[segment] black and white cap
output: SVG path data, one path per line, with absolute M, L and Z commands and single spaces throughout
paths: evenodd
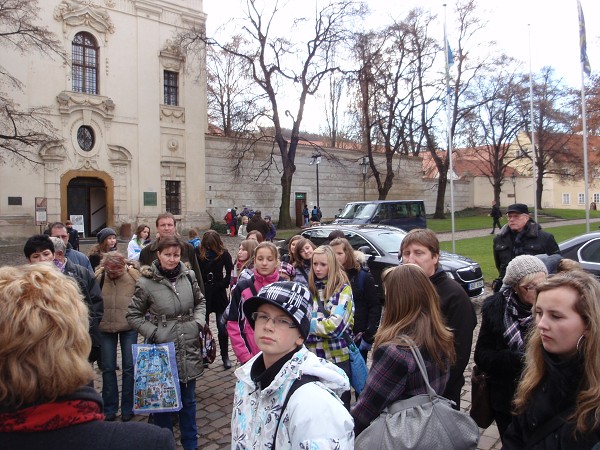
M 312 311 L 312 299 L 311 294 L 307 287 L 302 284 L 294 282 L 276 282 L 262 288 L 257 295 L 246 300 L 243 304 L 243 311 L 253 329 L 254 327 L 254 322 L 252 318 L 252 314 L 257 311 L 258 307 L 263 304 L 270 304 L 279 308 L 288 314 L 297 324 L 300 332 L 305 340 L 309 334 Z

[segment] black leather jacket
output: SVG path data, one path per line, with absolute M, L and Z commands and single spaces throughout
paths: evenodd
M 495 237 L 493 247 L 495 263 L 498 270 L 500 279 L 504 278 L 506 268 L 511 260 L 516 256 L 523 254 L 527 255 L 548 254 L 554 254 L 559 252 L 559 248 L 552 234 L 542 231 L 541 226 L 531 219 L 525 226 L 521 240 L 521 247 L 520 252 L 516 252 L 515 241 L 517 234 L 505 224 L 499 234 Z

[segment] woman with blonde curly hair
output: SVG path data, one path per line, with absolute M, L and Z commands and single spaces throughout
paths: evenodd
M 531 334 L 527 345 L 525 368 L 517 390 L 514 402 L 516 415 L 504 436 L 503 449 L 519 449 L 523 448 L 544 449 L 554 448 L 589 449 L 600 441 L 600 328 L 600 284 L 593 276 L 578 270 L 555 275 L 537 286 L 537 298 L 533 308 L 536 325 Z
M 450 374 L 450 368 L 455 359 L 455 352 L 452 333 L 445 325 L 439 305 L 439 297 L 434 286 L 421 268 L 413 264 L 405 264 L 384 272 L 383 281 L 385 292 L 386 306 L 380 326 L 375 336 L 373 360 L 365 387 L 351 412 L 355 422 L 355 432 L 357 436 L 388 406 L 399 400 L 427 393 L 426 385 L 410 349 L 409 342 L 402 337 L 406 336 L 418 346 L 423 357 L 431 386 L 440 395 L 444 390 Z
M 74 281 L 58 271 L 52 265 L 35 264 L 27 266 L 0 268 L 0 448 L 44 449 L 83 448 L 95 450 L 105 449 L 160 448 L 175 449 L 174 437 L 167 431 L 147 424 L 133 423 L 105 422 L 102 410 L 102 400 L 96 391 L 88 385 L 94 374 L 88 361 L 91 345 L 88 329 L 88 310 Z

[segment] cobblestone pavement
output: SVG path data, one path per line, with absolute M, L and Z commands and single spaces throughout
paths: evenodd
M 197 421 L 199 433 L 199 448 L 206 450 L 216 450 L 230 448 L 230 420 L 235 380 L 234 370 L 238 365 L 234 354 L 230 351 L 229 357 L 234 365 L 233 369 L 223 370 L 220 354 L 198 381 L 196 390 L 197 406 Z M 0 247 L 0 265 L 19 265 L 26 263 L 22 251 L 22 245 Z M 482 450 L 494 450 L 502 448 L 497 428 L 494 424 L 486 430 L 482 430 L 478 448 Z M 466 411 L 470 410 L 471 372 L 473 362 L 472 357 L 465 372 L 466 381 L 461 398 L 461 408 Z M 489 229 L 455 232 L 455 239 L 461 239 L 489 235 Z M 223 241 L 234 257 L 241 238 L 223 236 Z M 544 228 L 586 222 L 582 221 L 560 221 L 543 224 Z M 102 379 L 100 371 L 96 370 L 95 386 L 97 390 L 101 391 Z M 479 323 L 482 297 L 474 301 Z M 438 233 L 440 241 L 451 241 L 451 233 Z M 211 327 L 215 338 L 217 334 L 214 316 L 212 314 Z M 134 421 L 142 422 L 147 420 L 146 416 L 139 415 L 134 417 Z M 473 342 L 473 351 L 479 330 L 478 323 Z M 81 251 L 87 252 L 91 244 L 81 246 Z M 126 241 L 118 244 L 123 252 L 126 247 Z M 175 425 L 175 434 L 179 442 L 179 430 Z

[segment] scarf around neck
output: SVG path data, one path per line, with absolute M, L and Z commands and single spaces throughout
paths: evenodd
M 505 304 L 503 321 L 505 328 L 503 335 L 509 348 L 514 351 L 523 353 L 525 345 L 525 339 L 530 327 L 532 320 L 532 306 L 521 302 L 514 290 L 511 288 L 503 291 Z
M 160 274 L 166 278 L 173 284 L 176 280 L 181 271 L 181 264 L 178 264 L 174 269 L 168 270 L 163 268 L 160 264 L 161 263 L 157 261 L 157 269 Z
M 86 387 L 68 397 L 51 402 L 29 406 L 13 411 L 0 413 L 0 433 L 17 432 L 35 432 L 50 431 L 88 422 L 104 420 L 101 403 L 91 395 L 86 395 L 85 389 L 92 389 Z

